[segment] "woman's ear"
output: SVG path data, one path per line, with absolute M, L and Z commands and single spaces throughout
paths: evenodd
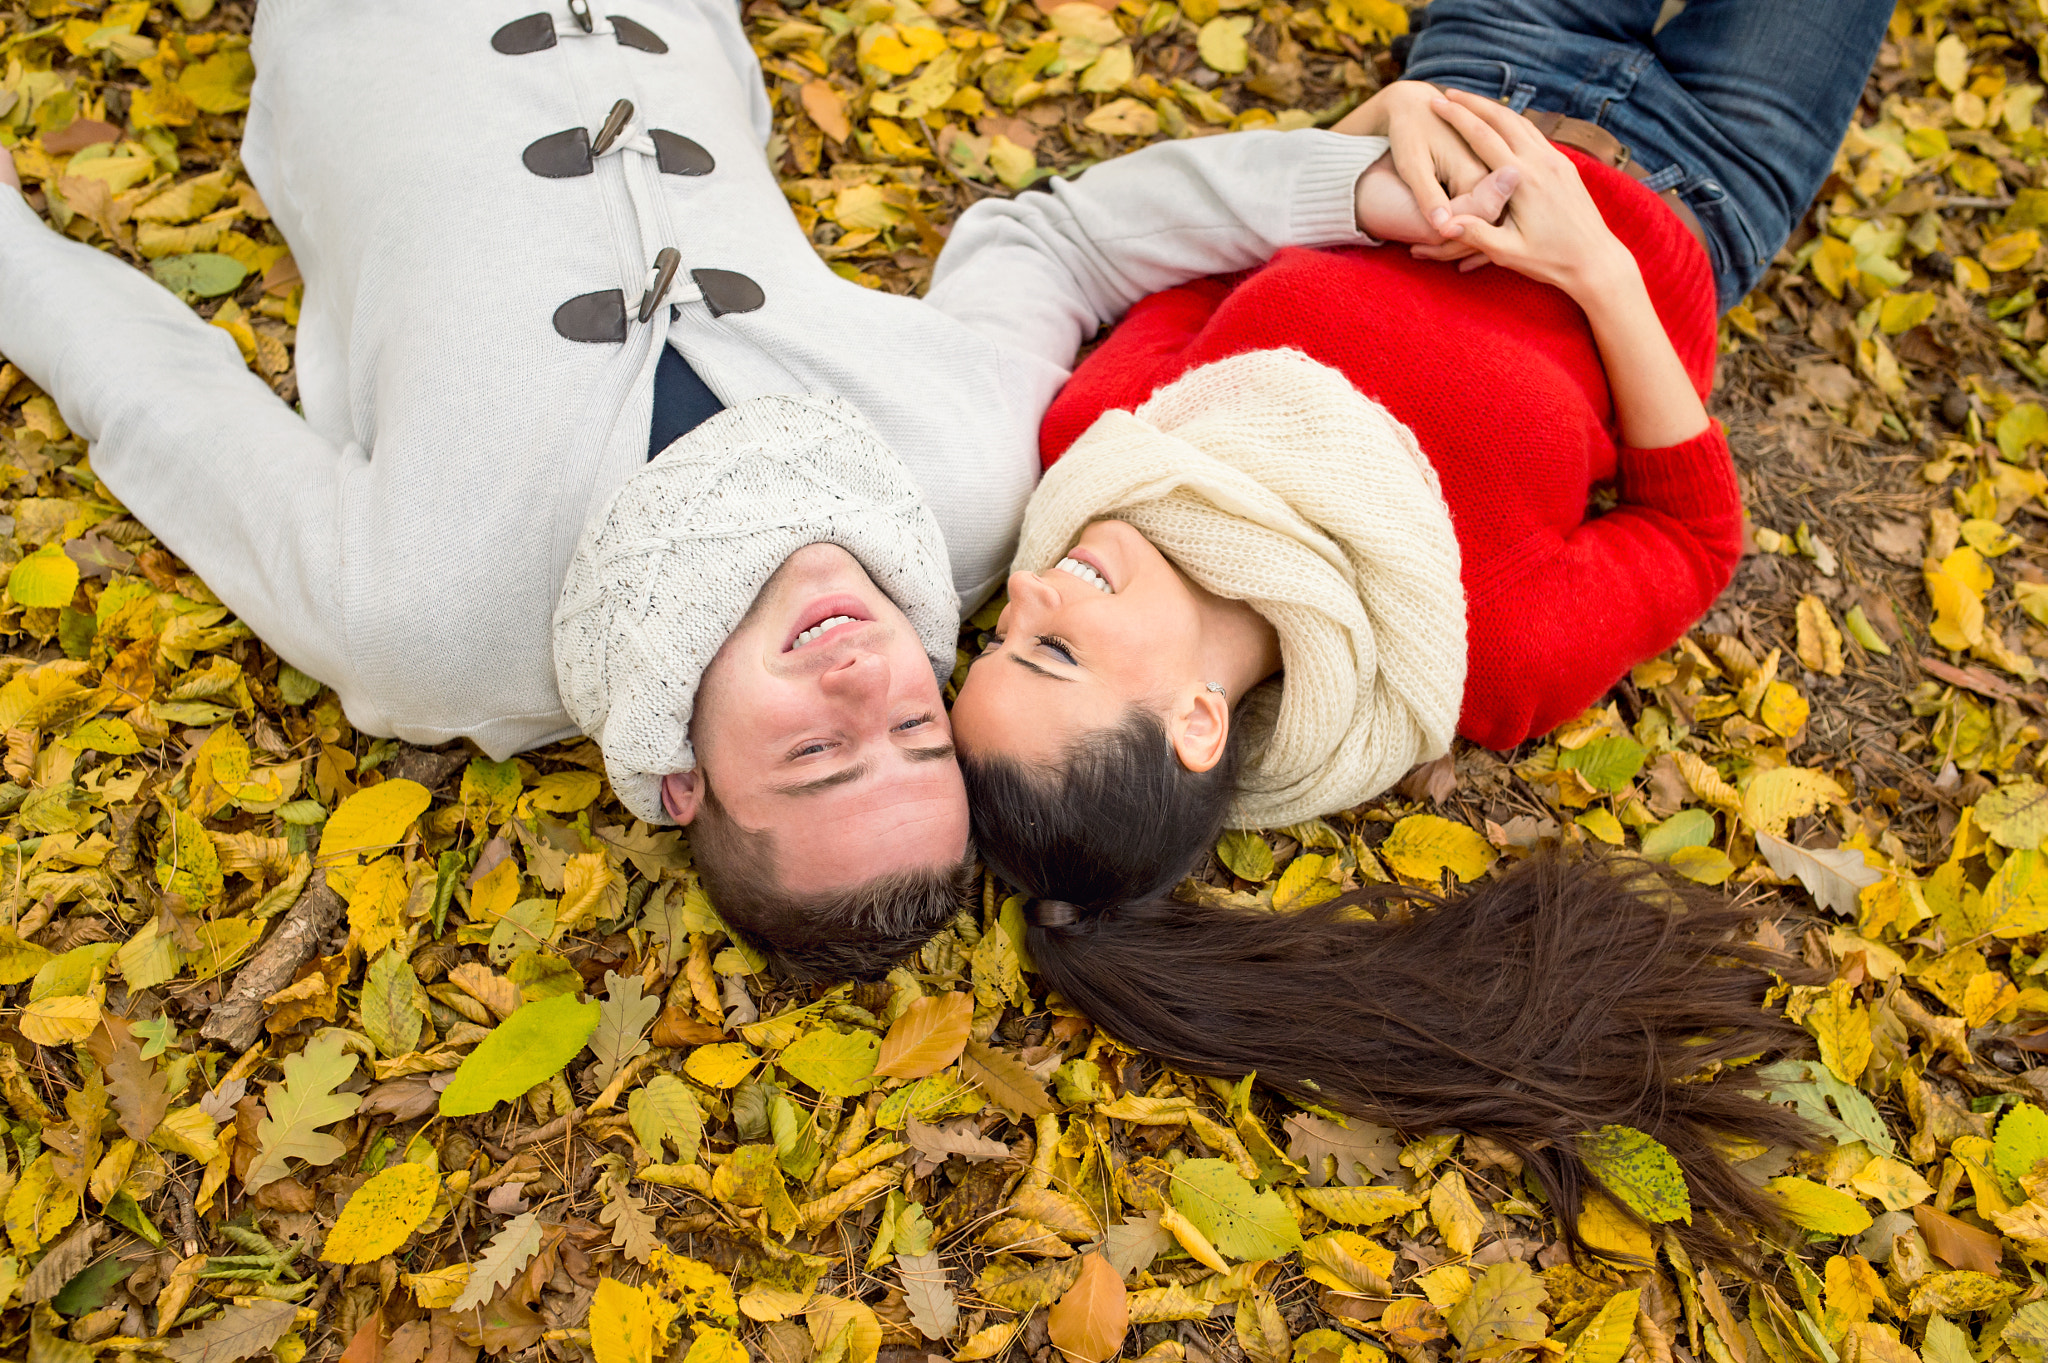
M 1192 692 L 1166 719 L 1169 738 L 1182 765 L 1190 772 L 1208 772 L 1221 761 L 1227 748 L 1231 718 L 1227 697 L 1203 688 Z
M 703 788 L 699 771 L 693 770 L 669 774 L 663 777 L 661 785 L 661 796 L 664 809 L 679 824 L 687 825 L 694 819 L 700 808 Z

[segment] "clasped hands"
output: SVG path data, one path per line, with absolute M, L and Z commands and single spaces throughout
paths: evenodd
M 1494 101 L 1460 90 L 1444 90 L 1417 80 L 1390 84 L 1334 126 L 1338 133 L 1387 136 L 1391 151 L 1359 179 L 1356 194 L 1360 230 L 1383 240 L 1405 242 L 1417 258 L 1457 262 L 1464 271 L 1496 263 L 1579 297 L 1602 286 L 1616 270 L 1632 267 L 1625 248 L 1610 232 L 1572 162 L 1525 118 Z

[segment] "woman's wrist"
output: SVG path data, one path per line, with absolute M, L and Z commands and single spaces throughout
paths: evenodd
M 1618 239 L 1609 236 L 1606 242 L 1572 266 L 1561 286 L 1590 317 L 1648 302 L 1647 288 L 1636 258 Z

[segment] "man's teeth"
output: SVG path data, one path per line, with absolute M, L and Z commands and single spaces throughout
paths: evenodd
M 1092 585 L 1106 594 L 1113 594 L 1114 588 L 1092 567 L 1071 557 L 1063 557 L 1055 566 L 1055 570 L 1064 571 Z
M 827 631 L 839 625 L 852 622 L 858 618 L 846 615 L 836 615 L 822 621 L 798 635 L 792 647 L 801 647 L 820 636 Z

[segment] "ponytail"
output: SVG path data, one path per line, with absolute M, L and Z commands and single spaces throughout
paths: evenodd
M 1734 1139 L 1808 1145 L 1812 1129 L 1787 1109 L 1762 1102 L 1753 1066 L 1723 1070 L 1713 1082 L 1697 1082 L 1722 1062 L 1794 1053 L 1807 1043 L 1803 1031 L 1764 1006 L 1771 956 L 1743 941 L 1741 907 L 1630 858 L 1570 859 L 1547 853 L 1453 899 L 1382 886 L 1304 911 L 1280 914 L 1205 907 L 1154 897 L 1114 906 L 1076 904 L 1036 877 L 1013 884 L 1044 897 L 1028 912 L 1030 950 L 1046 983 L 1112 1036 L 1192 1073 L 1233 1079 L 1248 1073 L 1289 1096 L 1417 1133 L 1448 1126 L 1489 1138 L 1519 1155 L 1560 1219 L 1568 1245 L 1582 1249 L 1575 1222 L 1586 1189 L 1599 1183 L 1579 1153 L 1578 1137 L 1614 1123 L 1652 1135 L 1676 1157 L 1690 1184 L 1694 1220 L 1676 1228 L 1689 1250 L 1712 1262 L 1741 1262 L 1754 1225 L 1779 1221 L 1756 1187 L 1731 1166 L 1717 1145 Z M 1375 922 L 1356 910 L 1376 901 L 1383 911 Z

